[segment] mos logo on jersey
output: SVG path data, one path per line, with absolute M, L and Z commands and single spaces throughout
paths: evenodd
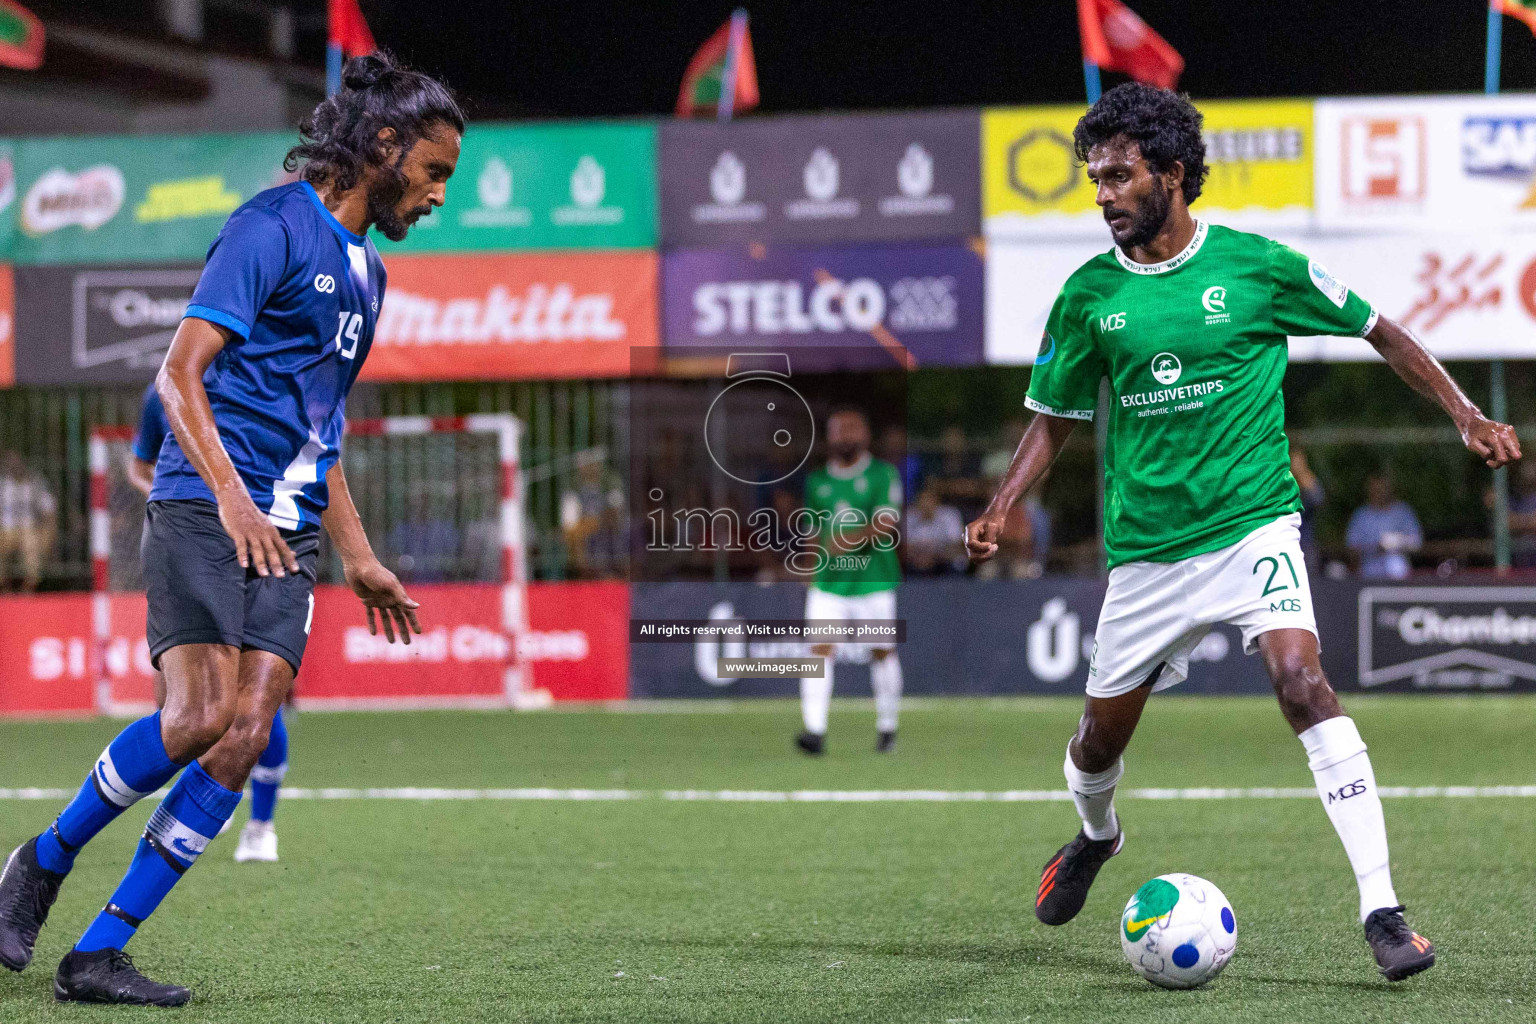
M 1231 317 L 1226 311 L 1226 297 L 1227 291 L 1224 286 L 1217 285 L 1207 288 L 1203 293 L 1201 302 L 1203 307 L 1207 312 L 1205 319 L 1206 325 L 1212 325 L 1231 322 Z
M 1151 372 L 1159 384 L 1170 385 L 1174 383 L 1180 378 L 1182 371 L 1181 361 L 1174 354 L 1167 352 L 1163 352 L 1156 355 L 1151 362 Z

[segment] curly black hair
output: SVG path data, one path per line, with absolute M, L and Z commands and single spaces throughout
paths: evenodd
M 303 164 L 302 178 L 313 183 L 329 183 L 339 191 L 346 191 L 358 184 L 365 166 L 382 164 L 384 143 L 377 136 L 384 127 L 394 128 L 402 156 L 424 135 L 440 124 L 449 126 L 462 135 L 464 128 L 464 115 L 447 87 L 430 76 L 398 64 L 386 50 L 348 60 L 343 71 L 343 89 L 320 103 L 300 125 L 301 142 L 286 153 L 284 167 L 291 172 Z
M 1164 173 L 1176 162 L 1182 163 L 1184 170 L 1182 191 L 1186 204 L 1192 204 L 1200 195 L 1209 170 L 1205 160 L 1206 149 L 1202 133 L 1203 117 L 1187 95 L 1137 82 L 1128 82 L 1117 86 L 1102 95 L 1078 122 L 1073 133 L 1076 156 L 1085 163 L 1091 147 L 1122 135 L 1137 142 L 1144 158 L 1155 173 Z

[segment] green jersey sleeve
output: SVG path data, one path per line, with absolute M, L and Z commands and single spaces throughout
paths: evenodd
M 1291 336 L 1331 335 L 1336 336 L 1365 336 L 1375 325 L 1378 315 L 1371 305 L 1352 291 L 1319 263 L 1278 242 L 1269 242 L 1269 259 L 1273 323 L 1279 333 Z
M 1072 311 L 1067 287 L 1058 296 L 1048 317 L 1039 352 L 1035 359 L 1025 403 L 1031 410 L 1055 416 L 1084 420 L 1094 419 L 1100 383 L 1107 371 L 1102 357 L 1088 333 L 1085 319 Z

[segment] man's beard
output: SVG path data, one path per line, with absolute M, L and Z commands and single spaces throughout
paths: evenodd
M 1134 218 L 1125 237 L 1114 239 L 1124 251 L 1149 244 L 1163 229 L 1171 209 L 1171 194 L 1159 178 L 1154 181 L 1151 189 Z M 1112 208 L 1106 211 L 1106 218 L 1112 213 L 1121 212 Z
M 406 177 L 396 166 L 383 169 L 367 187 L 367 217 L 388 240 L 399 242 L 405 238 L 409 229 L 421 216 L 430 214 L 431 206 L 416 207 L 402 215 L 398 208 L 407 186 Z
M 829 451 L 833 458 L 840 462 L 851 463 L 861 454 L 861 446 L 855 443 L 829 444 Z

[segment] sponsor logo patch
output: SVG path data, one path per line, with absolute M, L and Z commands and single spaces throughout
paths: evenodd
M 1315 260 L 1309 260 L 1309 277 L 1312 282 L 1333 304 L 1342 309 L 1346 302 L 1349 292 L 1348 287 L 1338 280 L 1323 266 Z

